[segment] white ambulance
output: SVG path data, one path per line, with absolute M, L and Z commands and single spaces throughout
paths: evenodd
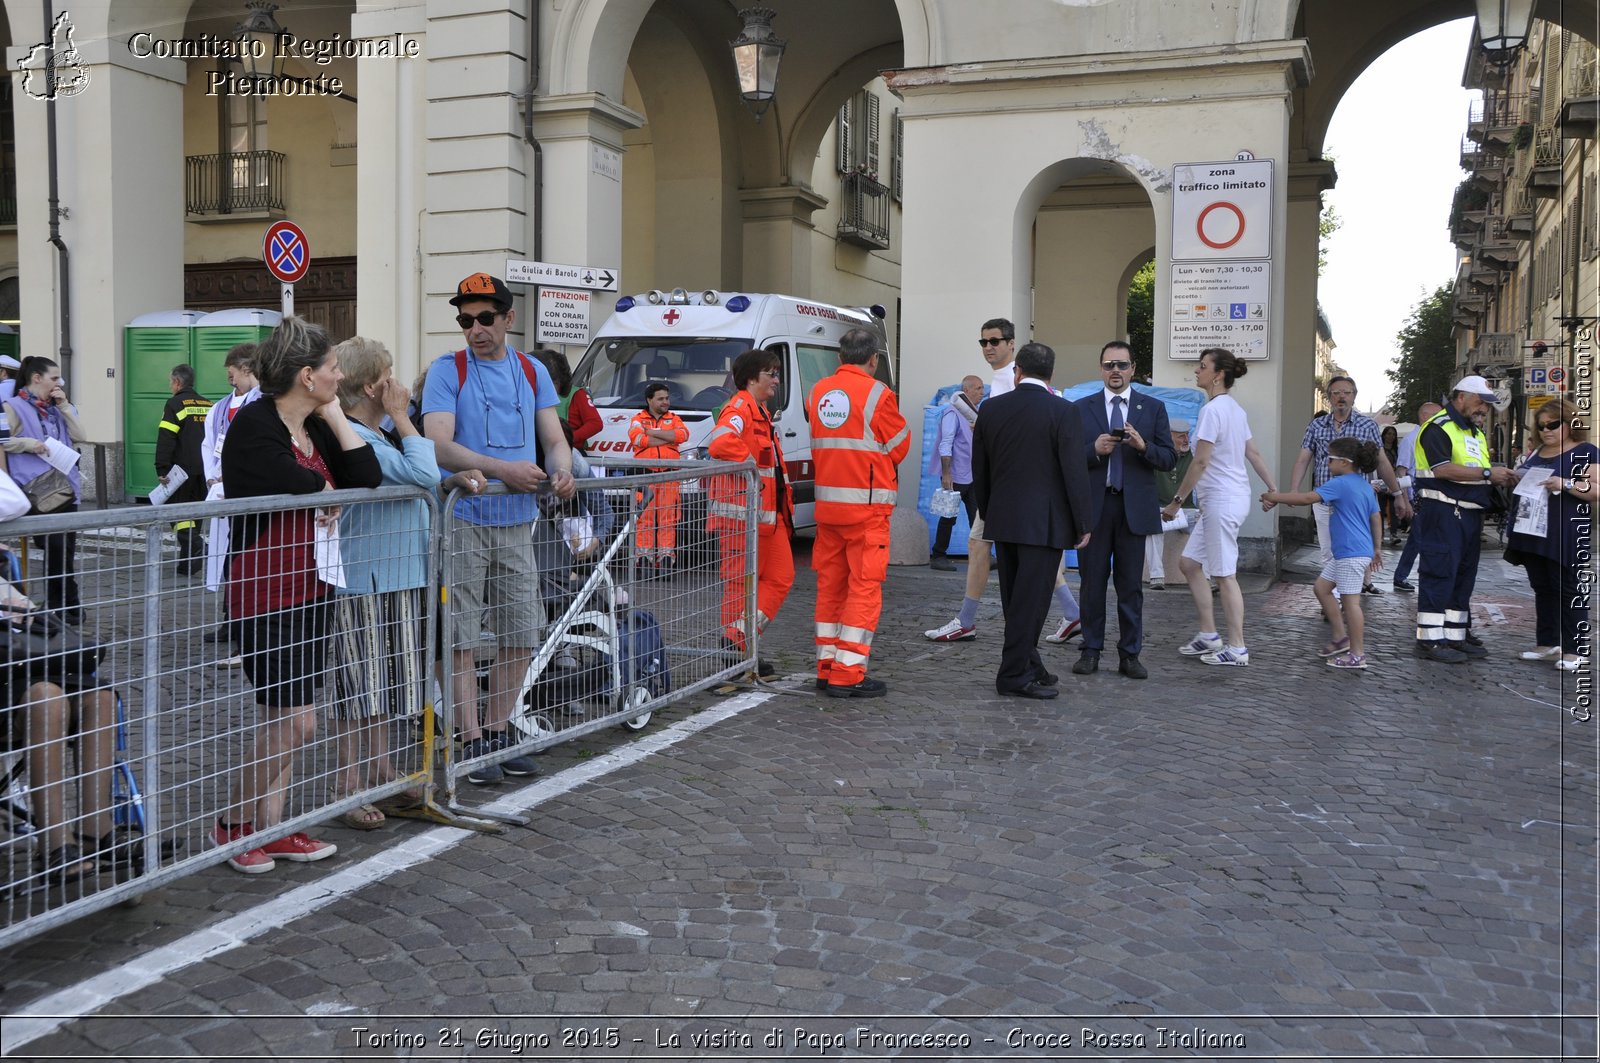
M 671 409 L 683 419 L 691 435 L 681 451 L 685 458 L 701 458 L 718 409 L 735 393 L 730 364 L 737 355 L 753 347 L 774 350 L 783 356 L 780 389 L 770 405 L 794 495 L 796 528 L 813 527 L 814 480 L 810 429 L 803 405 L 814 384 L 838 369 L 839 338 L 853 328 L 872 332 L 885 355 L 879 359 L 879 377 L 890 384 L 883 307 L 849 308 L 786 295 L 705 291 L 693 294 L 681 288 L 622 297 L 574 369 L 573 386 L 587 388 L 601 416 L 604 429 L 589 442 L 589 454 L 615 460 L 631 454 L 627 431 L 632 417 L 643 408 L 645 383 L 661 380 L 669 387 Z M 698 525 L 697 500 L 690 497 L 700 487 L 685 485 L 686 519 Z

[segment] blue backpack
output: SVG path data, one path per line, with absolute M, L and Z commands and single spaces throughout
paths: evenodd
M 653 697 L 663 696 L 671 690 L 671 685 L 668 661 L 659 623 L 649 611 L 634 609 L 619 618 L 618 639 L 623 659 L 621 663 L 623 676 L 626 682 L 642 686 Z

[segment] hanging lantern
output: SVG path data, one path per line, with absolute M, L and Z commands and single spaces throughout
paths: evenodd
M 760 121 L 775 95 L 779 66 L 787 43 L 773 35 L 771 24 L 775 11 L 764 8 L 748 8 L 737 13 L 744 21 L 740 34 L 731 44 L 741 98 Z
M 1509 65 L 1526 42 L 1530 30 L 1535 0 L 1476 0 L 1480 46 L 1488 62 L 1498 66 Z

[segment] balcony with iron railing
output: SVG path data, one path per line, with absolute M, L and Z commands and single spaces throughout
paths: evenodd
M 1592 47 L 1586 47 L 1566 71 L 1563 99 L 1557 123 L 1565 137 L 1593 139 L 1600 125 L 1600 54 Z
M 286 209 L 286 155 L 272 151 L 245 152 L 192 156 L 186 158 L 186 209 L 188 214 L 208 218 L 225 218 L 283 216 Z
M 1501 212 L 1504 234 L 1512 240 L 1522 241 L 1530 239 L 1534 233 L 1536 201 L 1525 184 L 1509 184 L 1503 195 L 1501 206 Z
M 839 239 L 872 249 L 887 249 L 890 245 L 890 214 L 891 204 L 888 187 L 880 183 L 870 174 L 858 172 L 846 173 L 842 179 L 840 214 L 837 232 Z
M 1510 142 L 1517 126 L 1525 121 L 1529 98 L 1526 94 L 1516 93 L 1490 92 L 1482 99 L 1472 104 L 1469 111 L 1468 138 L 1487 144 L 1505 144 Z
M 1532 145 L 1522 156 L 1518 171 L 1525 187 L 1532 196 L 1539 198 L 1558 198 L 1561 192 L 1561 167 L 1563 155 L 1562 134 L 1552 125 L 1537 128 L 1534 132 Z
M 1468 135 L 1464 135 L 1461 142 L 1460 165 L 1470 173 L 1472 182 L 1479 187 L 1491 191 L 1498 188 L 1505 178 L 1506 162 L 1503 149 L 1496 147 L 1491 148 L 1476 142 Z

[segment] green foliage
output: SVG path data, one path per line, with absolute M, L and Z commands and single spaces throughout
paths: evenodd
M 1127 324 L 1135 377 L 1140 380 L 1149 380 L 1153 371 L 1153 336 L 1155 277 L 1155 263 L 1153 259 L 1140 268 L 1131 280 L 1127 300 Z
M 1319 217 L 1319 235 L 1317 268 L 1319 277 L 1323 274 L 1327 263 L 1326 242 L 1344 223 L 1331 204 L 1324 206 Z
M 1385 372 L 1392 385 L 1391 398 L 1383 410 L 1403 420 L 1413 419 L 1420 404 L 1427 401 L 1439 402 L 1452 383 L 1456 368 L 1456 347 L 1452 317 L 1453 281 L 1444 284 L 1417 303 L 1397 336 L 1399 354 L 1394 368 Z

